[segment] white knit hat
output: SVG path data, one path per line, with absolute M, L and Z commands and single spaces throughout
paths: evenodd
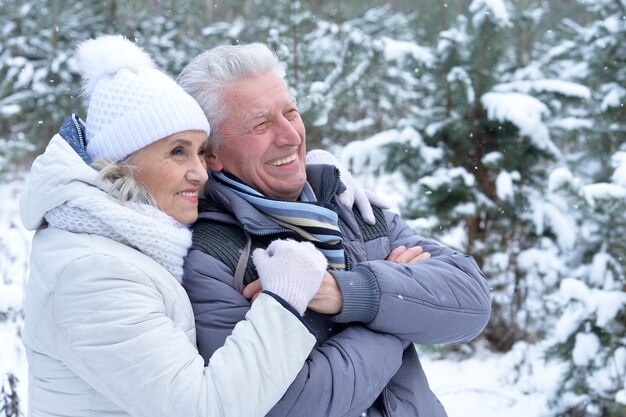
M 118 161 L 147 145 L 175 133 L 188 130 L 204 131 L 208 136 L 210 132 L 209 124 L 201 108 L 194 99 L 170 78 L 158 70 L 149 55 L 133 43 L 120 36 L 107 35 L 85 41 L 77 46 L 76 56 L 83 73 L 83 93 L 89 100 L 86 122 L 87 153 L 94 159 L 104 158 L 110 161 Z

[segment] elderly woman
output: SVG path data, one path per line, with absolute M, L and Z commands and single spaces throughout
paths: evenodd
M 54 136 L 43 154 L 35 160 L 21 200 L 21 216 L 26 227 L 36 231 L 32 244 L 31 269 L 25 304 L 26 324 L 22 335 L 29 361 L 29 414 L 33 416 L 262 416 L 279 400 L 297 374 L 315 343 L 315 338 L 301 320 L 302 313 L 319 288 L 326 266 L 325 258 L 311 246 L 283 240 L 254 255 L 266 290 L 257 298 L 245 320 L 239 323 L 224 346 L 215 353 L 206 367 L 195 346 L 194 316 L 188 299 L 180 283 L 184 256 L 192 241 L 188 226 L 197 219 L 198 194 L 207 178 L 203 155 L 210 128 L 201 109 L 174 81 L 155 69 L 150 57 L 132 43 L 120 37 L 108 36 L 84 42 L 77 50 L 77 58 L 84 73 L 85 89 L 89 102 L 83 158 L 95 160 L 91 167 L 60 135 Z

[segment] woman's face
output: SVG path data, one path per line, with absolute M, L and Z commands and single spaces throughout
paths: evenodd
M 205 133 L 200 131 L 182 131 L 157 141 L 135 152 L 133 160 L 136 170 L 135 179 L 146 186 L 156 201 L 157 207 L 181 223 L 186 224 L 191 224 L 197 219 L 198 211 L 198 195 L 208 178 L 204 156 L 207 144 L 207 137 Z

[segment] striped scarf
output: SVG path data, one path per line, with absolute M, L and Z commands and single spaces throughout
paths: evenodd
M 231 190 L 276 224 L 297 233 L 301 238 L 314 244 L 327 258 L 330 268 L 342 270 L 346 268 L 342 237 L 338 225 L 338 217 L 337 213 L 318 202 L 309 184 L 305 184 L 301 197 L 302 201 L 284 201 L 268 198 L 252 188 L 240 182 L 236 177 L 220 172 L 210 172 L 211 177 Z

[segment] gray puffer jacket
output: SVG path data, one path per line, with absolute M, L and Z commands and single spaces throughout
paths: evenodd
M 305 319 L 317 333 L 318 344 L 288 391 L 268 415 L 273 416 L 359 416 L 366 412 L 368 416 L 447 416 L 442 406 L 431 391 L 412 343 L 429 344 L 464 343 L 478 336 L 487 323 L 490 315 L 490 295 L 484 276 L 472 258 L 416 235 L 397 214 L 376 209 L 377 224 L 373 227 L 365 224 L 358 213 L 336 203 L 335 194 L 341 186 L 337 171 L 333 166 L 312 165 L 307 167 L 308 181 L 320 201 L 333 204 L 339 215 L 348 263 L 347 271 L 330 271 L 338 282 L 344 301 L 342 312 L 333 317 L 306 310 Z M 188 293 L 195 313 L 198 348 L 206 361 L 223 344 L 237 322 L 243 319 L 251 304 L 236 290 L 257 277 L 251 260 L 245 256 L 247 243 L 250 252 L 257 247 L 264 247 L 277 238 L 299 238 L 287 230 L 280 228 L 224 186 L 210 179 L 205 188 L 206 199 L 201 202 L 200 217 L 194 228 L 194 243 L 186 261 L 183 285 Z M 433 256 L 428 260 L 413 264 L 398 264 L 385 261 L 391 250 L 402 245 L 409 247 L 419 245 Z M 236 282 L 235 273 L 245 264 L 243 283 Z

